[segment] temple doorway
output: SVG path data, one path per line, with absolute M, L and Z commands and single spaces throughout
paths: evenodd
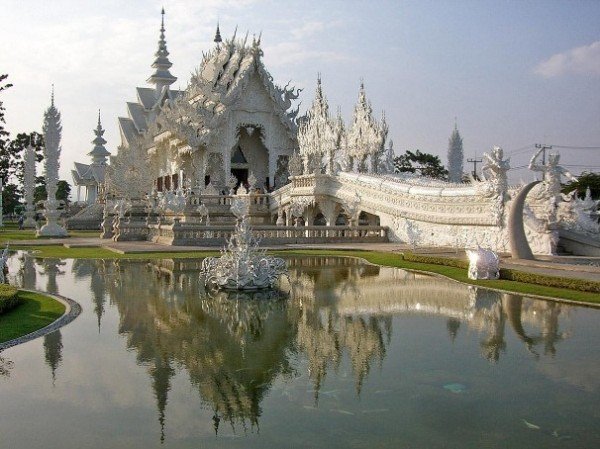
M 247 187 L 248 183 L 248 169 L 246 168 L 232 168 L 231 170 L 231 174 L 237 178 L 237 183 L 235 187 L 237 189 L 240 185 L 241 184 Z

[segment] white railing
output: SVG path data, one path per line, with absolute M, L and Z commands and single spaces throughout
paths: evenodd
M 388 228 L 379 226 L 359 226 L 355 227 L 345 226 L 306 226 L 294 227 L 267 225 L 261 225 L 252 229 L 253 236 L 264 244 L 309 243 L 344 242 L 358 241 L 365 242 L 383 242 L 388 241 Z M 218 225 L 207 226 L 191 223 L 180 223 L 177 218 L 173 224 L 148 224 L 148 236 L 150 240 L 161 243 L 179 245 L 216 246 L 222 245 L 234 233 L 234 226 Z

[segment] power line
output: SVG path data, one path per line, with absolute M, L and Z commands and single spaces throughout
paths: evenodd
M 568 146 L 554 145 L 552 146 L 556 148 L 569 149 L 588 150 L 600 150 L 600 146 L 591 146 L 587 147 L 581 146 Z
M 532 143 L 525 146 L 512 150 L 507 151 L 506 154 L 509 155 L 513 155 L 518 153 L 523 152 L 530 149 L 530 148 L 534 146 L 534 144 Z

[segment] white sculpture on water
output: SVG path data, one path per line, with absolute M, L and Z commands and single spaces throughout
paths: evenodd
M 59 166 L 59 161 L 61 150 L 60 144 L 62 128 L 61 123 L 61 117 L 59 112 L 54 105 L 54 91 L 52 91 L 51 100 L 51 104 L 44 114 L 43 132 L 44 138 L 44 175 L 46 184 L 47 198 L 44 202 L 44 215 L 46 219 L 46 223 L 37 231 L 37 236 L 42 237 L 62 237 L 67 236 L 67 231 L 58 222 L 61 212 L 58 208 L 62 205 L 62 201 L 56 199 Z
M 233 235 L 228 239 L 226 247 L 222 250 L 220 257 L 209 257 L 203 260 L 201 272 L 206 285 L 228 290 L 255 290 L 267 288 L 272 288 L 282 275 L 286 275 L 288 271 L 284 259 L 266 255 L 264 250 L 259 249 L 257 241 L 252 235 L 248 217 L 249 207 L 249 200 L 247 195 L 238 193 L 232 202 L 231 211 L 236 216 L 236 223 Z
M 499 258 L 497 254 L 490 250 L 484 249 L 478 246 L 476 250 L 467 249 L 466 251 L 469 261 L 468 278 L 474 280 L 483 279 L 488 280 L 499 279 Z
M 26 228 L 36 228 L 35 213 L 34 195 L 35 185 L 35 168 L 36 158 L 35 149 L 30 141 L 28 146 L 26 147 L 24 157 L 24 189 L 25 211 L 25 219 L 23 225 Z

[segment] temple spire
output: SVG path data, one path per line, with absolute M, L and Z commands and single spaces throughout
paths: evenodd
M 169 53 L 167 49 L 165 35 L 164 18 L 165 12 L 163 7 L 161 14 L 162 15 L 161 22 L 160 35 L 158 43 L 158 49 L 155 55 L 155 59 L 151 67 L 155 69 L 154 73 L 150 77 L 147 82 L 156 86 L 157 94 L 160 93 L 165 86 L 169 86 L 178 79 L 170 73 L 169 69 L 172 65 L 168 58 Z
M 218 45 L 222 42 L 222 38 L 220 32 L 219 24 L 217 21 L 217 26 L 215 35 L 214 40 L 214 42 Z
M 99 109 L 98 116 L 98 120 L 97 127 L 94 131 L 95 137 L 92 142 L 94 144 L 94 148 L 92 150 L 88 155 L 92 156 L 92 164 L 99 165 L 106 165 L 107 161 L 107 157 L 110 156 L 110 152 L 107 151 L 104 145 L 108 142 L 102 137 L 105 131 L 102 127 L 100 113 Z

